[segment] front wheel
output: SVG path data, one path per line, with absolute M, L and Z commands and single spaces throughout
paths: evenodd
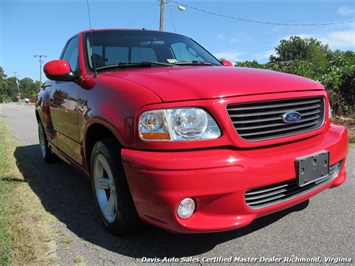
M 124 234 L 132 231 L 138 227 L 139 219 L 130 192 L 127 181 L 125 176 L 117 143 L 112 139 L 104 139 L 96 143 L 93 148 L 91 158 L 91 180 L 95 201 L 98 208 L 101 219 L 106 228 L 111 232 L 115 234 Z
M 48 144 L 48 140 L 47 140 L 45 131 L 43 125 L 41 121 L 38 121 L 38 134 L 39 142 L 42 158 L 44 162 L 49 163 L 53 162 L 55 160 L 55 156 L 52 152 Z

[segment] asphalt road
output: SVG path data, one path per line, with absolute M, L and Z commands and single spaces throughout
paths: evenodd
M 88 180 L 63 162 L 47 165 L 41 161 L 33 106 L 12 104 L 0 104 L 0 117 L 4 118 L 12 129 L 13 136 L 21 143 L 14 153 L 18 167 L 36 195 L 40 198 L 44 208 L 59 220 L 53 227 L 56 254 L 60 265 L 206 265 L 259 265 L 284 264 L 307 265 L 355 265 L 355 214 L 354 210 L 355 194 L 355 149 L 350 150 L 347 163 L 348 177 L 346 183 L 338 188 L 327 190 L 307 202 L 282 212 L 258 219 L 247 227 L 229 232 L 195 235 L 182 235 L 172 234 L 150 226 L 134 234 L 122 237 L 117 237 L 109 234 L 102 227 L 94 205 L 91 189 Z M 340 264 L 339 260 L 348 261 Z

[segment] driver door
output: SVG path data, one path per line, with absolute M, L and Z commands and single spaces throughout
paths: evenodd
M 50 107 L 53 125 L 55 132 L 55 141 L 58 148 L 76 161 L 80 163 L 80 141 L 78 123 L 78 96 L 81 87 L 74 82 L 68 81 L 56 81 L 52 83 L 50 99 Z M 78 71 L 78 37 L 75 37 L 69 40 L 63 53 L 62 54 L 61 59 L 66 60 L 70 65 L 72 71 Z

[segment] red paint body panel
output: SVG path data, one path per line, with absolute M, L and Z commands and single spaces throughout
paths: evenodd
M 157 94 L 161 96 L 164 102 L 182 101 L 196 99 L 226 98 L 234 96 L 257 95 L 268 93 L 290 92 L 312 90 L 325 90 L 320 83 L 293 75 L 258 69 L 247 69 L 235 67 L 190 67 L 179 67 L 173 68 L 151 69 L 140 71 L 121 73 L 119 72 L 111 73 L 112 76 L 121 77 L 138 83 L 148 88 L 152 88 Z
M 348 150 L 348 140 L 346 128 L 333 124 L 329 116 L 328 94 L 320 83 L 293 75 L 270 71 L 209 65 L 169 65 L 164 61 L 162 65 L 140 68 L 109 68 L 98 71 L 91 68 L 95 61 L 91 61 L 86 53 L 85 35 L 91 31 L 84 31 L 68 41 L 67 47 L 72 40 L 78 40 L 78 65 L 76 70 L 70 69 L 63 60 L 65 50 L 59 60 L 48 63 L 45 69 L 50 77 L 57 75 L 61 81 L 46 81 L 37 98 L 36 110 L 38 119 L 42 121 L 52 150 L 64 160 L 90 177 L 90 156 L 94 142 L 107 136 L 116 138 L 120 144 L 123 166 L 134 202 L 139 215 L 143 220 L 170 231 L 185 233 L 196 233 L 228 230 L 245 226 L 258 217 L 285 209 L 304 201 L 325 189 L 341 185 L 346 179 L 345 163 Z M 228 106 L 236 104 L 277 101 L 317 97 L 324 101 L 324 120 L 318 128 L 292 135 L 249 142 L 238 134 L 227 111 Z M 198 107 L 206 111 L 215 121 L 221 133 L 219 138 L 208 140 L 168 141 L 143 141 L 139 134 L 139 118 L 146 111 L 182 107 Z M 296 180 L 295 158 L 314 154 L 321 151 L 328 151 L 330 155 L 330 165 L 340 165 L 336 176 L 322 185 L 281 202 L 255 209 L 246 204 L 245 193 L 250 190 Z M 179 202 L 186 197 L 193 197 L 198 207 L 190 219 L 183 220 L 177 217 L 176 210 Z

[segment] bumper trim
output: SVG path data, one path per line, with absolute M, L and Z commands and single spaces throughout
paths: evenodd
M 247 205 L 252 209 L 259 209 L 277 204 L 300 196 L 310 192 L 322 186 L 337 177 L 340 170 L 343 164 L 343 160 L 342 160 L 330 166 L 330 170 L 329 175 L 326 176 L 313 182 L 301 187 L 298 186 L 295 179 L 284 182 L 249 190 L 245 194 L 245 200 Z

